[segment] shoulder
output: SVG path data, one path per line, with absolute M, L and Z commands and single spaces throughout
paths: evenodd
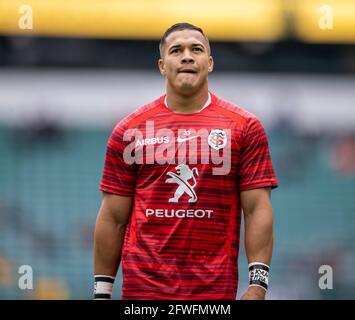
M 216 112 L 230 118 L 232 120 L 237 122 L 241 124 L 241 126 L 244 130 L 248 130 L 252 127 L 262 127 L 262 124 L 260 120 L 256 115 L 249 111 L 229 101 L 220 98 L 214 95 L 214 108 Z
M 125 117 L 120 121 L 117 123 L 113 131 L 114 133 L 134 128 L 135 126 L 144 121 L 148 119 L 158 112 L 161 108 L 161 102 L 164 96 L 160 96 L 160 97 L 144 105 L 139 107 L 134 111 Z

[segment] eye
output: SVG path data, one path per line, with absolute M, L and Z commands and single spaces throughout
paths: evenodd
M 196 47 L 192 50 L 194 51 L 201 52 L 203 51 L 202 48 L 198 47 Z
M 173 49 L 169 52 L 173 54 L 179 52 L 179 49 L 177 48 Z

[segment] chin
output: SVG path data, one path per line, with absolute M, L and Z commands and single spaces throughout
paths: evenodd
M 195 85 L 193 85 L 189 83 L 187 84 L 183 84 L 179 86 L 178 91 L 183 95 L 190 95 L 195 93 L 198 89 L 199 88 Z
M 195 81 L 181 81 L 181 82 L 173 84 L 172 83 L 172 88 L 174 88 L 174 90 L 180 94 L 184 95 L 187 94 L 192 94 L 199 90 L 200 86 L 201 87 L 199 83 Z
M 193 89 L 197 86 L 195 84 L 188 82 L 184 82 L 186 83 L 182 83 L 180 86 L 181 89 Z

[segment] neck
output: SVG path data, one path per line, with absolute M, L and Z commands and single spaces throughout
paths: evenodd
M 201 90 L 199 90 L 195 93 L 191 95 L 183 95 L 179 94 L 171 88 L 172 87 L 167 86 L 167 103 L 169 107 L 173 112 L 180 113 L 193 113 L 197 112 L 201 109 L 208 99 L 208 87 L 206 86 Z

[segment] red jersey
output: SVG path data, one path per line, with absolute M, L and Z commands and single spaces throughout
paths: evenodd
M 270 156 L 265 130 L 256 116 L 239 107 L 221 99 L 210 93 L 210 103 L 198 113 L 184 114 L 173 113 L 165 104 L 164 96 L 140 108 L 122 120 L 114 129 L 108 141 L 105 164 L 100 190 L 119 195 L 133 197 L 133 208 L 126 230 L 122 252 L 122 270 L 123 276 L 122 299 L 236 299 L 238 283 L 238 259 L 241 216 L 240 191 L 263 187 L 276 187 L 277 183 Z

